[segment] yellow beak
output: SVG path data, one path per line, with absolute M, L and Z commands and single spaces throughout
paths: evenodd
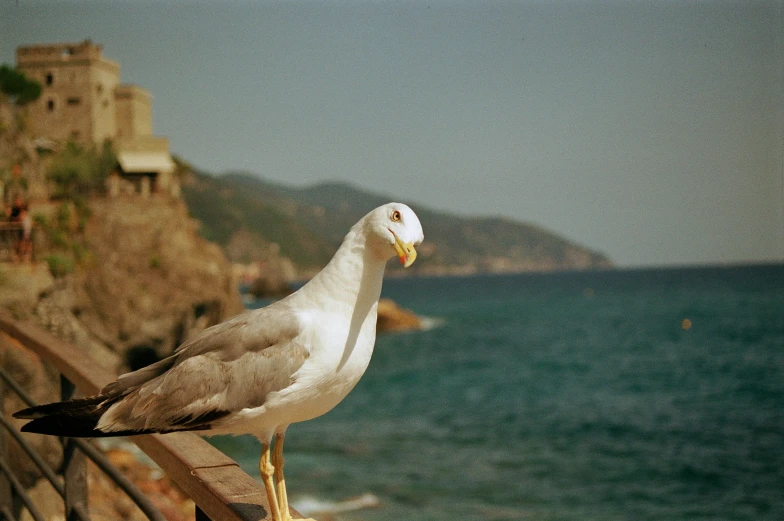
M 417 253 L 412 242 L 405 243 L 395 235 L 393 234 L 395 238 L 395 242 L 394 247 L 398 255 L 400 263 L 406 268 L 412 265 L 416 259 Z

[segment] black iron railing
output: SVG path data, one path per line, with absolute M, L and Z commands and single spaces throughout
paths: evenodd
M 63 500 L 67 520 L 76 519 L 89 521 L 86 475 L 85 457 L 90 459 L 100 469 L 128 496 L 151 521 L 162 521 L 166 519 L 150 500 L 130 481 L 98 450 L 86 440 L 73 438 L 60 438 L 63 451 L 63 460 L 60 469 L 52 469 L 15 428 L 2 411 L 0 411 L 0 422 L 7 434 L 17 442 L 32 462 Z M 0 466 L 8 482 L 5 492 L 6 502 L 12 515 L 11 519 L 19 519 L 22 504 L 29 510 L 34 519 L 42 518 L 36 507 L 30 501 L 8 463 L 6 458 L 0 456 Z M 2 402 L 3 384 L 29 406 L 37 405 L 31 398 L 10 376 L 4 369 L 0 368 L 0 402 Z M 62 399 L 69 399 L 75 390 L 74 386 L 66 379 L 61 376 L 61 391 Z M 0 452 L 4 448 L 0 440 Z M 0 498 L 4 493 L 0 491 Z

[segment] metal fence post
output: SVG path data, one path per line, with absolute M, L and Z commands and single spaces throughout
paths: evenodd
M 66 521 L 76 521 L 80 519 L 74 508 L 78 506 L 82 507 L 83 511 L 88 512 L 88 497 L 86 467 L 86 456 L 78 450 L 75 443 L 69 438 L 60 438 L 63 446 L 63 461 L 62 472 L 64 479 L 64 496 Z M 61 375 L 61 396 L 64 401 L 72 398 L 75 388 L 71 382 Z
M 0 472 L 0 508 L 11 510 L 13 503 L 12 489 L 8 479 L 4 473 Z M 8 455 L 5 429 L 0 429 L 0 459 L 8 461 Z M 0 380 L 0 409 L 2 409 L 4 405 L 4 383 Z M 0 519 L 5 519 L 6 516 L 0 511 Z
M 4 472 L 0 472 L 0 519 L 5 519 L 8 515 L 12 515 L 14 519 L 18 519 L 22 509 L 22 503 Z M 5 429 L 0 428 L 0 459 L 9 462 L 8 439 Z M 4 405 L 4 396 L 5 386 L 4 382 L 0 379 L 0 413 Z
M 205 514 L 197 504 L 195 507 L 195 521 L 212 521 L 206 513 Z

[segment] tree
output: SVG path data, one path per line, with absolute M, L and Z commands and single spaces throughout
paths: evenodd
M 21 72 L 14 68 L 4 64 L 0 66 L 0 91 L 9 97 L 11 101 L 18 105 L 24 105 L 36 100 L 40 97 L 42 90 L 40 83 L 34 80 L 29 79 Z

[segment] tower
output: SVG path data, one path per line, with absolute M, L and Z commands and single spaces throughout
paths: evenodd
M 43 89 L 39 99 L 29 105 L 29 118 L 32 134 L 42 136 L 58 141 L 70 140 L 84 144 L 100 144 L 107 139 L 113 139 L 117 133 L 115 92 L 119 84 L 120 72 L 119 64 L 104 57 L 101 46 L 87 40 L 76 44 L 70 43 L 48 44 L 21 47 L 17 49 L 17 68 L 30 78 L 39 82 Z

